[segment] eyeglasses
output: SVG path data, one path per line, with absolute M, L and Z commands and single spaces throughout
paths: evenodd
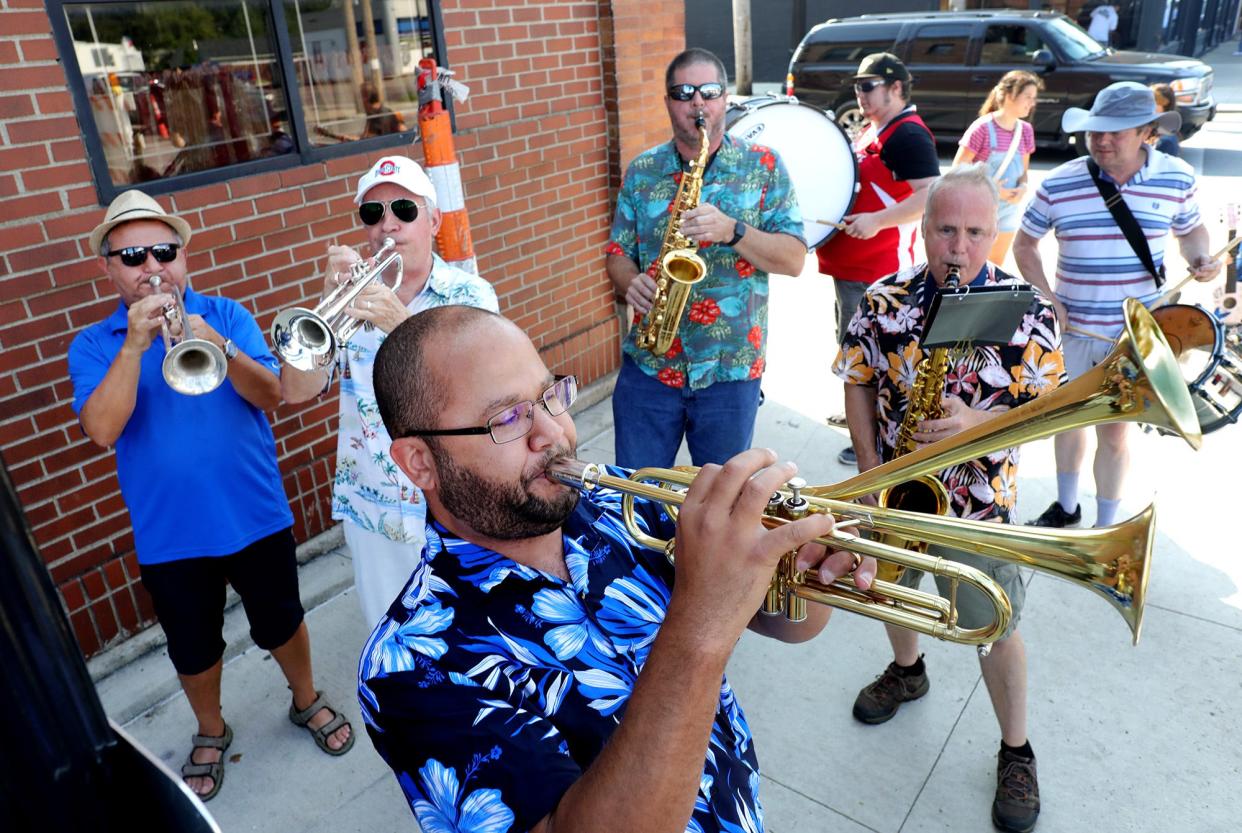
M 103 256 L 108 257 L 119 256 L 124 265 L 130 267 L 137 267 L 142 265 L 147 261 L 148 252 L 160 263 L 169 263 L 176 259 L 180 244 L 172 243 L 162 243 L 149 246 L 136 246 L 126 247 L 116 251 L 109 251 Z
M 671 85 L 668 89 L 669 98 L 686 103 L 692 100 L 697 91 L 705 101 L 717 99 L 723 95 L 724 91 L 723 84 L 716 82 L 709 82 L 698 85 L 686 83 Z
M 366 225 L 373 226 L 381 221 L 386 211 L 390 210 L 397 219 L 404 223 L 413 223 L 419 215 L 419 207 L 416 201 L 406 198 L 399 198 L 388 201 L 367 201 L 360 204 L 358 211 L 360 220 Z
M 532 431 L 535 406 L 540 403 L 553 418 L 565 413 L 576 399 L 577 391 L 576 377 L 572 375 L 556 376 L 556 381 L 541 393 L 538 402 L 528 400 L 514 404 L 490 418 L 485 426 L 449 429 L 412 430 L 400 435 L 404 437 L 427 436 L 458 436 L 490 434 L 494 444 L 504 444 L 524 437 Z
M 864 94 L 869 93 L 875 89 L 886 85 L 887 81 L 876 79 L 878 80 L 870 80 L 856 81 L 853 86 L 856 92 Z

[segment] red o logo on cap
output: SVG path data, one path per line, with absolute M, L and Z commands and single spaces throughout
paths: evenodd
M 382 176 L 388 176 L 396 173 L 397 167 L 395 163 L 389 160 L 380 165 L 377 173 Z

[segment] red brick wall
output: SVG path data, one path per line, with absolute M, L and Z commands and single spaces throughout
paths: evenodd
M 499 291 L 501 310 L 529 332 L 554 371 L 572 370 L 587 384 L 616 368 L 618 331 L 611 291 L 602 267 L 617 172 L 640 150 L 668 137 L 659 75 L 684 41 L 682 3 L 596 0 L 443 0 L 448 62 L 472 89 L 471 99 L 458 107 L 457 147 L 480 269 Z M 152 623 L 151 603 L 140 587 L 128 516 L 117 487 L 113 455 L 85 440 L 73 416 L 65 356 L 69 341 L 79 329 L 108 315 L 117 300 L 87 250 L 85 235 L 103 218 L 42 0 L 0 0 L 0 250 L 0 452 L 11 473 L 39 547 L 62 594 L 84 653 L 90 655 Z M 323 253 L 329 241 L 361 246 L 350 199 L 355 178 L 380 154 L 374 153 L 233 180 L 159 198 L 196 229 L 188 263 L 197 288 L 243 301 L 266 331 L 276 311 L 316 295 Z M 337 404 L 334 395 L 303 406 L 283 406 L 272 414 L 281 466 L 300 541 L 328 529 Z M 407 152 L 421 161 L 417 145 Z

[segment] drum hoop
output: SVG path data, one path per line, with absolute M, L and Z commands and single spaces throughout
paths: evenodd
M 823 109 L 802 101 L 794 97 L 766 93 L 761 95 L 733 102 L 729 105 L 729 109 L 736 108 L 741 112 L 733 121 L 733 125 L 742 118 L 764 108 L 777 104 L 789 104 L 806 108 L 824 117 L 831 126 L 840 133 L 848 149 L 852 168 L 854 186 L 845 210 L 846 216 L 851 212 L 857 200 L 861 187 L 859 165 L 853 142 L 845 131 L 836 123 L 835 112 L 830 109 Z M 840 230 L 830 226 L 826 235 L 813 245 L 806 241 L 808 252 L 817 250 L 835 236 Z M 729 133 L 732 126 L 726 113 L 726 133 Z M 804 227 L 808 220 L 804 217 Z M 735 134 L 734 138 L 742 139 Z M 798 189 L 795 183 L 795 194 Z M 791 184 L 793 178 L 790 172 Z

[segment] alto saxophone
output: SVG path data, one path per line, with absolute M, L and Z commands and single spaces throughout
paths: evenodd
M 679 231 L 684 213 L 698 206 L 710 143 L 704 117 L 701 112 L 696 118 L 696 126 L 700 132 L 700 149 L 697 157 L 689 162 L 689 168 L 680 182 L 657 261 L 656 289 L 651 308 L 640 323 L 636 335 L 636 345 L 657 355 L 665 354 L 673 344 L 692 286 L 702 280 L 706 273 L 706 263 L 697 252 L 697 244 Z
M 942 418 L 944 414 L 941 402 L 950 361 L 949 347 L 936 347 L 919 363 L 908 400 L 908 406 L 898 431 L 894 458 L 913 452 L 919 447 L 913 436 L 922 420 Z M 944 516 L 949 510 L 949 496 L 943 483 L 933 475 L 924 476 L 885 489 L 880 493 L 879 505 L 885 508 L 900 509 Z M 928 546 L 924 543 L 890 535 L 885 537 L 885 543 L 925 553 Z M 894 582 L 900 574 L 901 568 L 884 561 L 879 577 Z M 947 267 L 946 288 L 955 289 L 960 281 L 960 268 L 955 265 Z M 892 568 L 887 575 L 883 574 L 887 568 Z M 929 271 L 928 280 L 932 279 Z

